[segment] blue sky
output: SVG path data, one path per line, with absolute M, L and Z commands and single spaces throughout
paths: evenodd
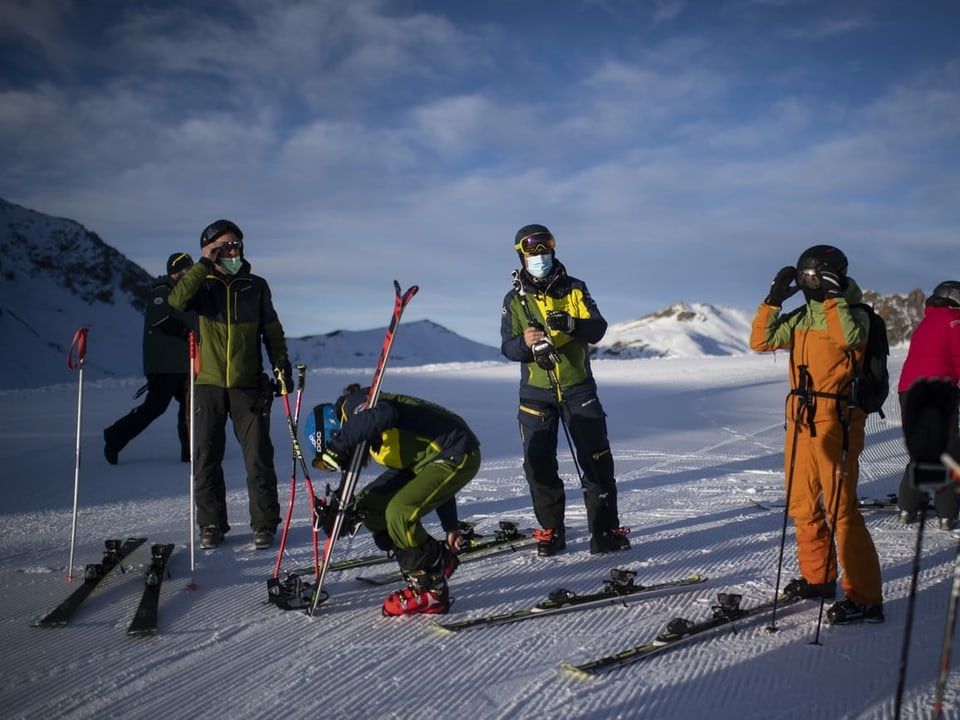
M 220 216 L 235 220 L 246 233 L 246 257 L 269 282 L 288 335 L 384 326 L 392 299 L 392 279 L 422 287 L 409 312 L 481 342 L 498 345 L 499 307 L 517 263 L 512 236 L 525 223 L 543 223 L 554 231 L 559 259 L 587 284 L 609 322 L 630 320 L 682 300 L 751 309 L 763 298 L 776 271 L 812 244 L 831 243 L 844 250 L 860 286 L 888 293 L 931 287 L 960 275 L 953 258 L 960 231 L 960 6 L 951 0 L 805 2 L 801 0 L 419 2 L 399 0 L 144 1 L 8 0 L 0 8 L 0 196 L 44 213 L 76 220 L 154 274 L 175 249 L 197 253 L 201 228 Z

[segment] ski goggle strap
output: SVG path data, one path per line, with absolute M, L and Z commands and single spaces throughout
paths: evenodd
M 524 237 L 515 245 L 515 249 L 526 255 L 537 254 L 544 254 L 555 248 L 555 239 L 551 233 L 538 232 Z

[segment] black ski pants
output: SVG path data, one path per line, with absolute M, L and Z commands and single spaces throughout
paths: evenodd
M 898 496 L 898 505 L 901 510 L 911 512 L 918 512 L 928 501 L 927 493 L 916 489 L 911 481 L 908 463 L 901 478 Z M 952 485 L 934 493 L 933 501 L 938 517 L 957 520 L 960 510 L 960 502 Z M 949 422 L 951 430 L 950 445 L 956 445 L 958 432 L 958 408 L 954 406 Z M 902 416 L 907 393 L 901 391 L 899 398 Z
M 225 453 L 227 417 L 231 418 L 235 437 L 240 445 L 246 467 L 250 525 L 252 529 L 263 528 L 275 529 L 280 521 L 277 479 L 274 466 L 274 450 L 270 436 L 270 408 L 273 396 L 257 388 L 225 388 L 207 385 L 197 385 L 195 390 L 196 414 L 195 490 L 196 494 L 197 522 L 200 527 L 211 525 L 218 526 L 224 533 L 230 529 L 227 516 L 226 489 L 222 463 Z
M 189 458 L 188 404 L 187 396 L 189 378 L 186 373 L 155 373 L 147 376 L 147 396 L 142 404 L 104 430 L 104 438 L 106 443 L 117 452 L 121 450 L 167 410 L 171 400 L 176 399 L 179 405 L 177 419 L 177 426 L 181 449 L 181 458 Z
M 564 529 L 565 499 L 564 485 L 558 471 L 558 435 L 561 423 L 565 421 L 582 475 L 581 480 L 590 533 L 597 533 L 619 527 L 614 465 L 607 435 L 606 416 L 593 385 L 587 382 L 564 390 L 562 403 L 553 391 L 524 387 L 518 414 L 520 434 L 523 444 L 525 476 L 529 486 L 535 514 L 540 525 L 545 528 L 559 530 Z

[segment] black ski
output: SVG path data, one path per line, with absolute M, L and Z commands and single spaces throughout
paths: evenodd
M 574 675 L 588 677 L 636 663 L 667 651 L 699 636 L 730 626 L 734 627 L 739 621 L 754 622 L 773 608 L 775 601 L 778 606 L 793 604 L 799 602 L 800 598 L 782 596 L 748 608 L 740 608 L 741 594 L 719 593 L 718 603 L 712 607 L 712 616 L 707 620 L 696 622 L 682 618 L 672 620 L 665 631 L 652 640 L 620 652 L 580 664 L 562 663 L 561 669 Z
M 458 558 L 463 562 L 505 552 L 514 551 L 534 545 L 537 541 L 533 538 L 531 530 L 518 530 L 516 524 L 508 521 L 501 521 L 499 530 L 493 538 L 484 540 L 482 539 L 468 540 L 466 546 L 462 548 L 458 554 Z M 380 586 L 399 582 L 404 579 L 401 570 L 396 570 L 376 575 L 364 576 L 357 576 L 357 580 L 367 584 Z
M 460 526 L 463 539 L 463 544 L 460 556 L 474 555 L 490 548 L 496 548 L 514 541 L 526 540 L 531 530 L 517 530 L 517 524 L 510 521 L 500 521 L 500 529 L 493 538 L 476 533 L 473 529 L 475 522 L 461 521 Z M 350 558 L 331 563 L 330 570 L 335 571 L 352 569 L 391 562 L 396 558 L 391 554 L 380 553 Z M 312 565 L 295 569 L 291 572 L 302 575 L 313 573 L 314 569 Z
M 622 604 L 631 599 L 636 599 L 679 589 L 707 581 L 707 577 L 698 575 L 647 585 L 634 583 L 636 572 L 622 569 L 611 569 L 611 580 L 605 581 L 603 590 L 593 593 L 578 595 L 566 589 L 559 589 L 551 592 L 547 599 L 534 606 L 504 613 L 468 619 L 447 623 L 431 621 L 432 626 L 439 630 L 451 633 L 467 629 L 499 625 L 613 604 Z
M 109 539 L 105 541 L 105 548 L 101 562 L 86 565 L 84 575 L 83 584 L 78 587 L 62 602 L 43 618 L 35 622 L 31 627 L 60 627 L 66 625 L 75 612 L 97 586 L 114 568 L 120 566 L 123 571 L 121 563 L 128 555 L 145 542 L 147 538 L 128 538 L 125 542 L 118 539 Z
M 151 563 L 146 570 L 144 576 L 145 585 L 141 601 L 134 617 L 127 631 L 127 635 L 149 635 L 157 633 L 159 599 L 162 582 L 167 571 L 168 560 L 174 549 L 174 544 L 154 544 L 151 549 L 152 555 Z
M 857 501 L 857 505 L 859 509 L 864 510 L 899 511 L 898 502 L 898 496 L 895 494 L 889 494 L 883 498 L 865 497 L 859 497 Z M 754 498 L 749 499 L 758 507 L 762 509 L 782 512 L 785 507 L 783 500 L 769 501 L 765 501 Z M 928 505 L 928 509 L 933 506 Z

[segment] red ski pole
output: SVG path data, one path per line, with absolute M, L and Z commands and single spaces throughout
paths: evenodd
M 76 331 L 68 352 L 67 365 L 69 370 L 78 370 L 78 393 L 76 431 L 75 460 L 74 485 L 70 550 L 68 565 L 67 580 L 71 582 L 74 578 L 73 572 L 78 513 L 79 474 L 81 461 L 81 432 L 83 385 L 83 369 L 86 351 L 87 328 L 83 327 Z
M 195 579 L 195 430 L 196 408 L 195 393 L 196 377 L 199 371 L 199 356 L 197 349 L 196 332 L 190 331 L 188 337 L 190 375 L 189 379 L 189 413 L 190 417 L 189 426 L 190 459 L 189 472 L 189 535 L 191 580 L 187 586 L 187 590 L 195 590 L 197 586 Z

